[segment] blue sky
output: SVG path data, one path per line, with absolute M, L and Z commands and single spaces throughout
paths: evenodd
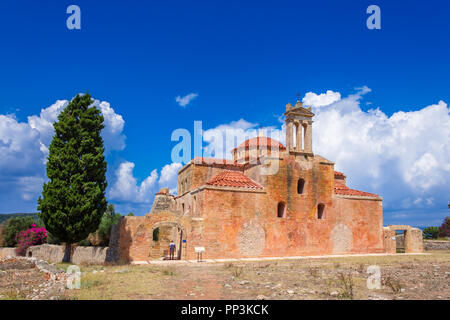
M 282 126 L 278 120 L 287 102 L 295 102 L 296 94 L 338 92 L 343 102 L 357 94 L 356 104 L 362 115 L 369 115 L 368 110 L 378 108 L 388 118 L 402 110 L 413 118 L 422 116 L 425 107 L 443 102 L 440 113 L 423 117 L 433 122 L 431 128 L 445 126 L 448 120 L 450 57 L 450 27 L 448 23 L 449 4 L 445 1 L 175 1 L 39 1 L 3 0 L 0 4 L 0 115 L 15 117 L 14 125 L 29 124 L 28 117 L 39 114 L 58 100 L 69 100 L 78 93 L 89 91 L 96 100 L 108 102 L 112 109 L 111 126 L 122 116 L 123 128 L 119 125 L 119 133 L 111 131 L 111 142 L 119 136 L 126 137 L 124 146 L 112 146 L 108 154 L 108 181 L 111 189 L 115 186 L 122 163 L 133 164 L 122 168 L 124 174 L 130 170 L 144 199 L 166 181 L 173 187 L 173 174 L 158 185 L 152 172 L 162 178 L 162 168 L 171 164 L 171 150 L 175 143 L 170 139 L 173 129 L 184 128 L 192 131 L 194 120 L 202 120 L 204 129 L 212 129 L 243 119 L 249 124 L 233 124 L 246 129 L 258 126 Z M 411 172 L 398 171 L 388 174 L 401 177 L 405 182 L 390 191 L 382 188 L 393 183 L 374 179 L 377 169 L 392 169 L 388 163 L 380 164 L 370 175 L 352 168 L 356 166 L 343 155 L 325 150 L 325 142 L 318 142 L 317 149 L 337 164 L 338 169 L 347 169 L 352 186 L 381 194 L 385 199 L 385 223 L 437 224 L 447 213 L 449 183 L 438 177 L 449 177 L 449 132 L 443 129 L 427 140 L 407 140 L 413 143 L 431 144 L 436 151 L 416 150 L 411 160 L 407 152 L 393 156 L 392 163 L 400 159 L 423 176 L 422 184 L 431 186 L 417 190 L 411 178 Z M 0 212 L 35 211 L 41 167 L 27 164 L 12 170 L 5 161 L 0 164 Z M 151 200 L 137 202 L 125 197 L 111 197 L 121 211 L 133 211 L 142 215 L 150 210 Z M 76 3 L 81 9 L 81 30 L 67 30 L 66 25 L 66 7 Z M 376 3 L 381 9 L 381 30 L 367 30 L 366 25 L 366 7 Z M 192 93 L 198 94 L 183 108 L 175 99 Z M 20 191 L 31 176 L 34 180 L 26 197 L 21 196 Z M 36 137 L 30 132 L 24 139 L 23 152 L 34 147 L 26 144 Z M 14 156 L 19 162 L 29 156 L 14 150 Z M 437 164 L 427 171 L 421 167 L 427 160 Z M 142 181 L 147 181 L 151 188 L 143 190 Z M 7 134 L 3 132 L 3 142 L 6 146 Z M 173 165 L 166 172 L 176 171 Z M 8 139 L 18 139 L 18 133 Z M 360 90 L 364 85 L 371 90 Z M 325 112 L 321 123 L 326 123 Z M 17 188 L 10 187 L 17 182 Z

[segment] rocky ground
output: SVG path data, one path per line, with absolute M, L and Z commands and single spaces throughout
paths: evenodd
M 77 290 L 63 289 L 67 275 L 63 270 L 70 265 L 64 264 L 56 266 L 23 258 L 18 258 L 0 260 L 0 299 L 187 299 L 191 300 L 220 299 L 245 299 L 256 300 L 287 299 L 292 300 L 315 299 L 360 299 L 369 300 L 450 299 L 450 251 L 437 251 L 429 255 L 408 255 L 357 257 L 223 263 L 200 263 L 182 264 L 169 262 L 163 265 L 81 266 L 81 288 Z M 380 271 L 380 289 L 368 289 L 367 280 L 370 275 L 367 271 L 369 266 L 378 266 Z
M 294 300 L 315 299 L 358 299 L 369 300 L 450 299 L 450 251 L 438 251 L 428 255 L 407 255 L 335 258 L 226 263 L 206 264 L 169 264 L 162 266 L 149 265 L 135 266 L 93 267 L 84 268 L 81 290 L 71 290 L 66 292 L 70 297 L 78 299 L 245 299 L 277 300 L 284 299 Z M 380 289 L 368 289 L 367 280 L 370 275 L 367 271 L 368 267 L 374 265 L 380 268 Z
M 55 300 L 65 298 L 64 291 L 66 275 L 55 267 L 50 265 L 43 261 L 18 257 L 0 259 L 0 300 L 18 299 L 39 300 Z

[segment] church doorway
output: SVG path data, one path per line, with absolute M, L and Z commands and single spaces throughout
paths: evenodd
M 183 246 L 185 242 L 182 240 L 185 240 L 185 233 L 182 227 L 178 223 L 168 222 L 161 222 L 153 226 L 151 237 L 149 259 L 165 260 L 169 260 L 170 254 L 169 249 L 169 245 L 172 241 L 176 244 L 175 259 L 177 260 L 181 260 L 183 256 L 184 250 Z

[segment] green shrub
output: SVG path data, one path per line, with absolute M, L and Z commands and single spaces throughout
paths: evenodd
M 450 237 L 450 217 L 446 217 L 443 222 L 440 228 L 440 237 Z
M 33 223 L 39 227 L 43 226 L 32 217 L 19 217 L 17 218 L 12 218 L 8 220 L 4 228 L 2 233 L 3 237 L 3 245 L 6 247 L 16 247 L 17 243 L 16 239 L 16 235 L 20 232 L 32 228 Z
M 438 227 L 428 227 L 423 229 L 423 235 L 424 239 L 437 239 L 440 233 L 440 228 Z
M 91 246 L 91 242 L 90 242 L 89 238 L 85 238 L 87 239 L 82 240 L 77 243 L 79 247 L 80 246 Z
M 96 233 L 101 242 L 102 245 L 106 245 L 106 247 L 109 243 L 110 236 L 111 230 L 113 225 L 117 224 L 120 218 L 122 217 L 120 213 L 115 213 L 115 209 L 113 204 L 109 204 L 106 211 L 103 215 L 100 224 Z

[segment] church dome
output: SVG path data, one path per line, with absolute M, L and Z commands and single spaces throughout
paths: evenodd
M 256 147 L 258 148 L 262 147 L 270 149 L 274 148 L 278 148 L 280 150 L 286 150 L 285 146 L 278 141 L 274 139 L 266 137 L 258 136 L 259 137 L 252 138 L 245 141 L 238 146 L 235 150 L 238 149 L 248 149 L 252 147 Z

